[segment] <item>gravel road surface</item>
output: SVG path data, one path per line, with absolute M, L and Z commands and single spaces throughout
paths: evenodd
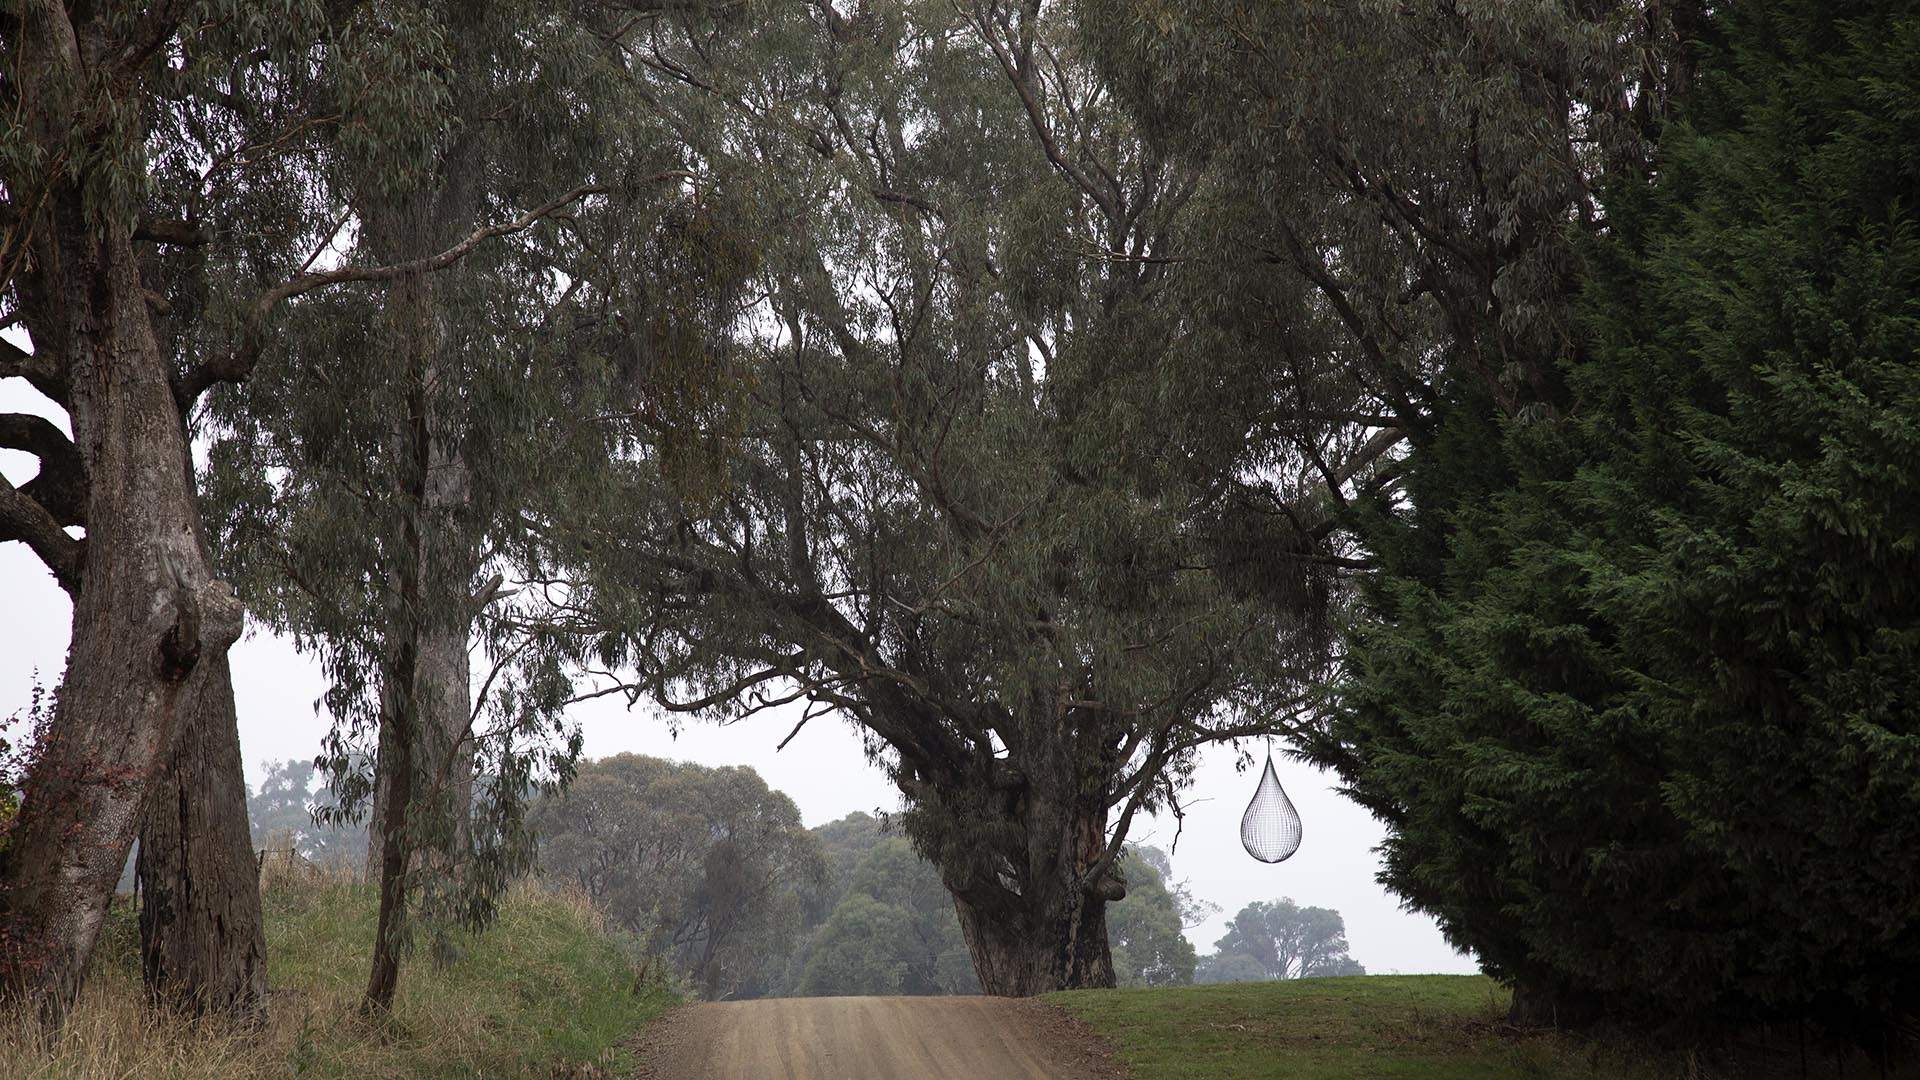
M 778 999 L 696 1004 L 678 1009 L 651 1027 L 636 1045 L 641 1063 L 637 1076 L 664 1080 L 1115 1080 L 1123 1076 L 1100 1041 L 1066 1013 L 1038 1001 L 985 997 L 845 997 Z

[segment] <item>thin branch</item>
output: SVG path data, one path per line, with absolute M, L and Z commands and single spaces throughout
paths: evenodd
M 344 267 L 329 271 L 300 273 L 265 292 L 251 304 L 238 347 L 229 353 L 190 370 L 182 380 L 176 395 L 183 406 L 189 406 L 216 383 L 244 381 L 258 361 L 269 317 L 280 303 L 315 289 L 344 283 L 389 281 L 444 269 L 466 258 L 488 240 L 523 231 L 562 208 L 593 195 L 606 193 L 600 185 L 583 185 L 512 220 L 479 228 L 457 243 L 435 255 L 374 267 Z M 682 170 L 655 175 L 656 180 L 687 176 Z
M 1046 117 L 1044 107 L 1037 96 L 1030 81 L 1006 45 L 993 30 L 992 21 L 985 12 L 975 9 L 974 20 L 983 40 L 989 47 L 1019 97 L 1042 149 L 1051 163 L 1096 203 L 1110 221 L 1121 217 L 1120 209 L 1110 192 L 1100 187 L 1082 170 L 1068 160 L 1056 141 Z

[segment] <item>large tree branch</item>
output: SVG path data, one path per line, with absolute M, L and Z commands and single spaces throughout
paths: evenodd
M 345 267 L 329 271 L 300 273 L 263 293 L 251 305 L 236 349 L 188 370 L 176 388 L 176 397 L 183 409 L 190 407 L 206 390 L 219 383 L 244 381 L 257 362 L 263 346 L 267 322 L 279 303 L 316 289 L 344 283 L 393 281 L 405 277 L 438 271 L 461 261 L 491 239 L 520 232 L 561 209 L 591 195 L 604 193 L 606 188 L 596 185 L 583 185 L 512 220 L 482 227 L 452 246 L 434 255 L 381 266 Z M 656 180 L 686 174 L 677 172 L 658 176 Z
M 973 19 L 983 41 L 987 44 L 1020 99 L 1043 151 L 1051 163 L 1097 204 L 1107 219 L 1117 221 L 1123 216 L 1112 191 L 1103 188 L 1066 157 L 1055 138 L 1029 74 L 1011 53 L 1008 47 L 994 31 L 994 20 L 985 10 L 976 8 Z
M 212 233 L 204 227 L 182 219 L 145 218 L 138 222 L 133 233 L 133 239 L 137 242 L 150 242 L 174 246 L 200 246 L 209 242 Z
M 1332 481 L 1342 488 L 1393 448 L 1408 438 L 1407 430 L 1399 427 L 1388 427 L 1376 432 L 1333 472 Z
M 37 346 L 35 353 L 29 353 L 0 336 L 0 378 L 17 377 L 24 378 L 43 395 L 64 406 L 67 400 L 65 371 L 48 353 L 46 349 Z
M 19 491 L 34 500 L 62 526 L 85 524 L 86 480 L 82 459 L 76 446 L 48 419 L 32 414 L 0 413 L 0 447 L 30 453 L 40 460 L 40 473 Z
M 5 477 L 0 477 L 0 542 L 19 541 L 26 543 L 50 570 L 64 590 L 72 594 L 78 589 L 84 543 L 68 536 L 58 521 L 40 504 L 14 487 Z

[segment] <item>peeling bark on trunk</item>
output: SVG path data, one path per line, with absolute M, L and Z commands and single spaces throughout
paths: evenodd
M 185 711 L 168 770 L 149 793 L 136 862 L 139 882 L 143 978 L 154 1001 L 198 1015 L 219 1014 L 250 1024 L 265 1019 L 267 979 L 257 866 L 252 847 L 232 685 L 225 656 L 207 660 L 197 696 Z
M 464 618 L 437 620 L 421 633 L 416 674 L 416 699 L 421 705 L 424 763 L 431 772 L 433 788 L 429 792 L 436 819 L 445 823 L 445 842 L 433 855 L 451 862 L 463 860 L 471 840 L 471 809 L 474 748 L 469 735 L 471 708 L 469 628 Z
M 418 749 L 419 763 L 439 790 L 435 800 L 451 817 L 451 831 L 445 857 L 454 860 L 467 850 L 471 839 L 470 813 L 474 750 L 468 731 L 471 714 L 471 676 L 468 627 L 462 626 L 435 626 L 422 631 L 415 643 L 416 664 L 414 697 L 421 707 L 421 730 L 428 741 Z M 369 845 L 366 869 L 368 881 L 379 881 L 384 858 L 382 845 L 393 787 L 391 773 L 376 762 L 376 779 L 369 820 Z
M 57 292 L 66 324 L 56 343 L 67 360 L 69 411 L 88 481 L 86 553 L 77 581 L 70 653 L 55 721 L 25 788 L 23 806 L 0 862 L 0 993 L 24 997 L 51 1019 L 61 1019 L 77 992 L 140 819 L 146 794 L 168 755 L 181 717 L 241 629 L 242 608 L 230 589 L 216 578 L 200 533 L 185 436 L 172 390 L 169 367 L 152 332 L 128 231 L 91 224 L 77 188 L 60 197 L 53 214 L 61 262 L 33 286 Z
M 440 621 L 420 629 L 412 645 L 416 658 L 412 696 L 421 714 L 417 723 L 426 743 L 416 747 L 416 766 L 423 771 L 431 789 L 416 792 L 416 799 L 430 795 L 452 820 L 445 857 L 455 860 L 470 847 L 474 748 L 469 732 L 472 709 L 469 626 L 462 620 L 455 625 Z M 370 840 L 366 866 L 368 881 L 378 881 L 383 858 L 381 846 L 392 788 L 390 772 L 377 764 L 369 821 Z M 390 697 L 382 710 L 385 716 L 397 715 Z
M 408 874 L 426 860 L 445 873 L 461 856 L 470 837 L 467 804 L 471 794 L 472 750 L 466 736 L 469 694 L 466 624 L 451 626 L 437 620 L 424 627 L 404 627 L 394 636 L 400 658 L 389 673 L 401 691 L 385 693 L 378 753 L 374 823 L 369 848 L 369 877 L 380 886 L 380 904 L 372 970 L 363 1008 L 368 1011 L 389 1010 L 397 987 L 399 960 L 406 934 Z M 430 850 L 417 850 L 421 835 L 445 824 L 445 843 Z
M 393 787 L 390 775 L 390 763 L 386 757 L 384 728 L 393 712 L 391 693 L 392 688 L 384 682 L 380 688 L 381 702 L 380 712 L 382 731 L 373 764 L 374 784 L 369 806 L 367 847 L 365 857 L 364 878 L 367 883 L 378 885 L 382 879 L 382 868 L 384 864 L 384 842 L 387 826 L 388 809 Z

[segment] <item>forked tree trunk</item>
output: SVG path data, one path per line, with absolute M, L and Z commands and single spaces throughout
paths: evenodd
M 365 881 L 376 886 L 380 883 L 384 858 L 384 839 L 386 835 L 388 810 L 393 790 L 389 761 L 385 757 L 385 727 L 397 715 L 396 688 L 390 670 L 382 672 L 379 715 L 381 727 L 373 763 L 374 781 L 369 809 L 367 846 L 365 864 Z M 391 652 L 398 643 L 390 639 L 385 645 Z
M 992 915 L 954 894 L 956 912 L 983 992 L 992 996 L 1027 997 L 1065 989 L 1112 988 L 1116 982 L 1106 927 L 1105 900 L 1082 895 L 1078 902 L 1033 903 L 1024 912 L 1001 909 Z
M 372 968 L 363 1007 L 369 1012 L 390 1010 L 395 993 L 408 913 L 408 873 L 418 871 L 423 861 L 437 873 L 448 873 L 470 840 L 467 803 L 471 796 L 472 749 L 466 736 L 470 693 L 466 626 L 430 619 L 427 624 L 395 629 L 401 659 L 390 673 L 398 692 L 385 692 L 377 764 L 374 827 L 370 840 L 370 878 L 380 885 L 380 905 Z M 442 837 L 434 850 L 417 850 L 423 833 Z
M 139 880 L 143 978 L 151 999 L 196 1015 L 220 1014 L 251 1024 L 265 1019 L 267 979 L 258 872 L 251 841 L 233 690 L 226 656 L 207 660 L 197 694 L 185 713 L 169 765 L 148 796 L 136 863 Z
M 229 587 L 216 579 L 201 536 L 184 433 L 165 360 L 152 331 L 129 234 L 123 226 L 94 224 L 76 187 L 57 196 L 47 225 L 59 239 L 60 266 L 39 268 L 31 287 L 50 294 L 64 320 L 56 345 L 67 360 L 69 416 L 88 477 L 86 553 L 76 581 L 70 653 L 54 722 L 25 786 L 23 806 L 0 859 L 0 994 L 27 1000 L 51 1021 L 62 1019 L 78 990 L 139 822 L 147 791 L 169 754 L 179 720 L 241 629 L 242 608 Z
M 943 870 L 983 993 L 1023 998 L 1063 989 L 1112 988 L 1116 980 L 1106 926 L 1106 904 L 1125 896 L 1125 885 L 1114 870 L 1095 875 L 1105 847 L 1104 808 L 1059 805 L 1030 789 L 1007 807 L 1019 828 L 998 830 L 1000 835 L 1021 837 L 1026 850 L 1005 850 L 1000 855 L 1005 871 L 983 881 L 978 861 L 955 873 Z

